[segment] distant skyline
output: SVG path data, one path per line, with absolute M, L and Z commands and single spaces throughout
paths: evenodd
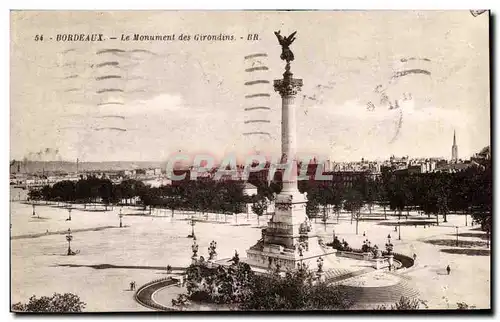
M 297 29 L 297 40 L 290 46 L 296 56 L 291 71 L 304 81 L 303 91 L 297 97 L 298 152 L 338 161 L 381 160 L 396 156 L 451 158 L 452 132 L 456 131 L 459 158 L 466 159 L 490 144 L 489 53 L 488 15 L 473 17 L 468 10 L 460 11 L 346 11 L 323 12 L 85 12 L 15 11 L 11 14 L 11 159 L 19 160 L 49 149 L 66 161 L 165 161 L 174 153 L 210 153 L 219 157 L 231 153 L 243 156 L 251 154 L 256 145 L 263 154 L 278 154 L 280 149 L 280 98 L 270 84 L 255 85 L 251 90 L 243 84 L 256 76 L 271 81 L 282 76 L 284 64 L 279 58 L 280 48 L 272 31 L 281 30 L 285 36 Z M 236 35 L 236 41 L 121 42 L 113 39 L 100 43 L 73 43 L 49 41 L 47 37 L 61 33 L 99 33 L 120 38 L 122 34 L 212 34 Z M 269 93 L 269 111 L 254 113 L 271 122 L 263 125 L 244 124 L 250 113 L 243 111 L 249 102 L 243 97 L 256 91 Z M 263 60 L 269 69 L 258 76 L 244 72 L 248 64 L 243 57 L 253 53 L 268 53 Z M 121 79 L 95 80 L 111 73 L 95 66 L 112 59 L 129 66 L 119 71 Z M 381 84 L 391 101 L 399 100 L 399 108 L 390 109 L 380 102 L 380 94 L 374 91 Z M 96 53 L 109 48 L 138 51 L 131 57 Z M 271 132 L 271 138 L 249 138 L 241 135 L 250 129 Z M 391 79 L 395 74 L 410 68 L 429 72 Z M 125 93 L 101 94 L 99 89 L 124 88 Z M 251 42 L 239 39 L 255 32 L 261 40 Z M 35 42 L 33 37 L 41 33 L 47 38 L 42 42 Z M 121 104 L 102 106 L 103 98 Z M 373 110 L 367 108 L 368 101 L 374 103 Z

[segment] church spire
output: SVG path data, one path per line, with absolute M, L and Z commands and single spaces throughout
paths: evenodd
M 453 141 L 452 150 L 452 161 L 457 162 L 458 160 L 458 146 L 456 144 L 456 133 L 454 129 Z

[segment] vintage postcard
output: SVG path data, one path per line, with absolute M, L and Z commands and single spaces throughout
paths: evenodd
M 491 264 L 492 166 L 490 142 L 490 12 L 485 10 L 432 11 L 338 11 L 11 11 L 10 82 L 10 284 L 11 312 L 91 312 L 359 310 L 491 310 Z

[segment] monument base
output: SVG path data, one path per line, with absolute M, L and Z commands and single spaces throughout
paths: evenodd
M 275 269 L 278 265 L 281 270 L 292 269 L 296 269 L 300 263 L 304 263 L 310 267 L 308 268 L 315 268 L 318 257 L 332 256 L 336 256 L 336 249 L 324 248 L 320 245 L 321 239 L 317 237 L 309 238 L 310 246 L 308 251 L 303 251 L 300 257 L 300 253 L 292 249 L 287 249 L 280 245 L 275 245 L 271 244 L 265 245 L 260 241 L 249 249 L 247 251 L 247 257 L 244 261 L 249 265 L 264 269 Z
M 316 262 L 319 257 L 337 253 L 334 249 L 327 247 L 321 237 L 316 234 L 305 212 L 306 198 L 295 189 L 289 191 L 285 190 L 277 196 L 276 200 L 275 213 L 269 222 L 267 227 L 262 230 L 262 238 L 253 246 L 247 250 L 247 259 L 246 261 L 249 265 L 261 268 L 274 269 L 278 266 L 282 269 L 292 269 L 297 268 L 297 264 L 302 262 L 312 268 L 316 266 Z

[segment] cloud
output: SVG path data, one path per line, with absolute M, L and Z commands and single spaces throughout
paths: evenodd
M 181 96 L 164 93 L 154 97 L 150 99 L 138 100 L 131 103 L 125 104 L 121 110 L 118 106 L 115 111 L 124 115 L 139 115 L 143 114 L 152 115 L 172 112 L 176 112 L 185 108 L 184 102 Z
M 470 149 L 467 137 L 467 130 L 470 126 L 467 113 L 461 110 L 422 105 L 414 101 L 401 102 L 399 109 L 390 110 L 385 107 L 379 107 L 372 111 L 368 111 L 365 104 L 357 100 L 352 100 L 340 105 L 332 105 L 327 108 L 324 106 L 312 108 L 306 117 L 298 113 L 299 151 L 310 152 L 328 155 L 338 160 L 358 160 L 363 157 L 373 159 L 393 154 L 417 156 L 448 156 L 453 130 L 457 130 L 457 134 L 461 134 L 462 139 L 460 142 L 462 155 L 468 154 Z

